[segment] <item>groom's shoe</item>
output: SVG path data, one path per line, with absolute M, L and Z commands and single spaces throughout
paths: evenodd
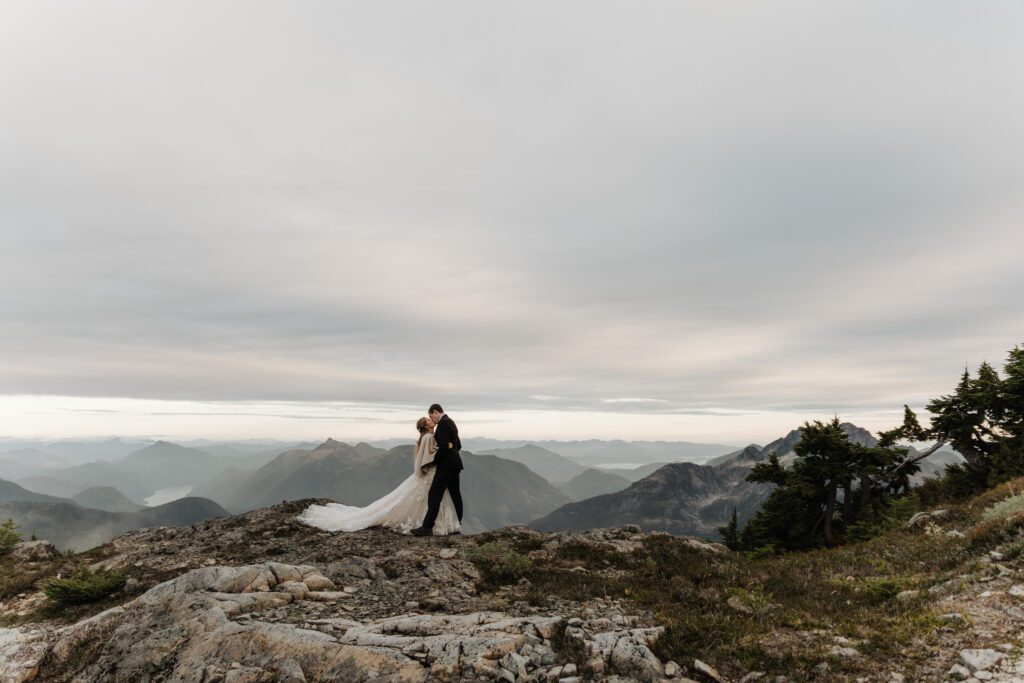
M 432 536 L 433 532 L 432 528 L 428 528 L 420 526 L 422 527 L 415 528 L 410 531 L 411 534 L 417 536 Z

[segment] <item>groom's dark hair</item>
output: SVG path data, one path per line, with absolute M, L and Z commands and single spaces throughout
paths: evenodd
M 428 415 L 434 412 L 444 413 L 444 411 L 440 404 L 435 403 L 430 406 L 428 410 Z

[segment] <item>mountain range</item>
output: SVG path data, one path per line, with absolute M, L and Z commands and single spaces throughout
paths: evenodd
M 134 503 L 115 488 L 109 487 L 95 487 L 83 490 L 71 497 L 73 501 L 84 507 L 113 512 L 137 512 L 147 507 Z
M 765 461 L 774 452 L 784 465 L 795 460 L 794 448 L 801 438 L 801 431 L 796 429 L 765 446 L 753 444 L 709 460 L 706 464 L 680 463 L 653 464 L 637 470 L 657 468 L 622 490 L 570 503 L 531 523 L 534 528 L 547 531 L 580 530 L 634 523 L 647 530 L 659 530 L 677 534 L 717 538 L 717 529 L 728 521 L 735 507 L 740 527 L 756 513 L 773 487 L 769 484 L 754 484 L 746 481 L 746 476 L 756 463 Z M 949 463 L 963 460 L 956 454 L 946 450 L 922 462 L 922 471 L 917 480 L 939 473 Z M 877 439 L 867 430 L 845 422 L 842 426 L 851 441 L 869 446 L 877 445 Z
M 585 471 L 586 467 L 562 455 L 537 445 L 531 444 L 527 444 L 514 448 L 481 449 L 479 453 L 498 457 L 522 463 L 551 483 L 567 482 Z
M 592 468 L 583 471 L 568 481 L 557 485 L 559 489 L 573 501 L 577 501 L 608 493 L 612 493 L 626 488 L 632 483 L 630 479 L 608 471 Z
M 87 489 L 105 486 L 115 487 L 131 501 L 140 505 L 160 490 L 178 487 L 190 488 L 198 482 L 209 481 L 229 468 L 238 471 L 252 471 L 273 459 L 279 452 L 260 450 L 247 451 L 222 445 L 216 448 L 217 453 L 163 441 L 157 441 L 111 460 L 95 460 L 62 467 L 23 466 L 19 471 L 23 476 L 9 478 L 33 491 L 69 498 Z M 0 461 L 0 477 L 6 471 Z M 35 452 L 47 456 L 41 450 Z
M 726 522 L 735 506 L 741 523 L 753 515 L 771 490 L 768 484 L 752 484 L 744 480 L 750 468 L 729 463 L 717 466 L 708 466 L 691 463 L 668 463 L 653 473 L 622 490 L 567 504 L 530 524 L 535 529 L 549 531 L 583 530 L 632 523 L 647 531 L 666 531 L 673 534 L 717 538 L 717 528 Z
M 22 502 L 58 506 L 44 509 L 59 520 L 75 520 L 70 527 L 82 538 L 95 539 L 124 524 L 143 523 L 158 511 L 193 506 L 194 515 L 238 513 L 301 498 L 325 498 L 351 505 L 364 505 L 384 495 L 410 475 L 413 447 L 409 441 L 387 449 L 364 443 L 352 445 L 329 439 L 319 445 L 305 444 L 275 452 L 266 442 L 193 442 L 193 447 L 158 440 L 132 450 L 113 461 L 100 460 L 68 465 L 73 460 L 28 447 L 7 450 L 15 464 L 32 467 L 35 473 L 13 482 L 0 481 L 0 503 Z M 463 450 L 464 531 L 470 533 L 523 523 L 545 530 L 578 530 L 635 523 L 647 530 L 714 537 L 735 506 L 741 524 L 756 512 L 772 487 L 744 481 L 751 467 L 774 451 L 787 464 L 801 435 L 798 429 L 762 447 L 754 443 L 742 449 L 708 445 L 719 453 L 702 463 L 655 460 L 635 467 L 593 467 L 539 443 L 586 455 L 590 460 L 623 465 L 629 457 L 678 456 L 681 449 L 692 456 L 700 445 L 683 442 L 604 442 L 598 441 L 483 444 L 481 452 Z M 211 503 L 148 507 L 141 504 L 161 489 Z M 918 479 L 937 473 L 948 463 L 960 461 L 959 455 L 945 450 L 924 461 Z M 45 526 L 43 509 L 15 508 L 20 520 L 55 529 L 61 525 Z M 843 427 L 856 443 L 875 444 L 872 434 L 849 423 Z M 64 444 L 65 453 L 80 455 L 88 448 Z M 105 446 L 124 451 L 127 442 L 109 440 Z M 117 521 L 93 512 L 130 517 Z M 92 511 L 70 513 L 68 505 Z
M 216 500 L 231 512 L 242 512 L 298 498 L 329 498 L 348 505 L 365 505 L 387 493 L 412 474 L 413 446 L 409 444 L 386 450 L 361 443 L 354 446 L 329 439 L 312 450 L 296 449 L 287 451 L 257 470 L 233 479 L 229 476 L 220 476 L 195 488 L 192 493 Z M 521 463 L 489 455 L 478 455 L 463 450 L 462 457 L 465 468 L 461 476 L 461 487 L 466 492 L 463 528 L 468 533 L 514 524 L 524 524 L 568 502 L 569 498 L 550 483 Z
M 18 526 L 18 531 L 26 537 L 33 535 L 49 541 L 61 549 L 84 550 L 106 542 L 118 534 L 134 529 L 167 526 L 186 526 L 214 517 L 227 516 L 227 512 L 213 501 L 201 498 L 187 497 L 158 506 L 133 512 L 113 512 L 85 507 L 71 501 L 49 502 L 38 502 L 30 500 L 17 500 L 0 503 L 0 520 L 13 519 Z
M 585 467 L 616 466 L 642 465 L 657 462 L 703 461 L 721 454 L 735 450 L 736 446 L 687 442 L 659 441 L 589 440 L 561 441 L 555 440 L 511 441 L 479 438 L 462 439 L 466 448 L 475 452 L 492 452 L 496 449 L 511 449 L 526 445 L 532 445 L 556 453 Z
M 110 487 L 88 490 L 80 493 L 75 500 L 37 493 L 5 480 L 0 480 L 0 520 L 12 519 L 23 536 L 35 535 L 50 541 L 59 547 L 83 550 L 105 542 L 119 533 L 132 529 L 156 526 L 174 526 L 190 524 L 213 517 L 227 515 L 226 511 L 213 501 L 194 497 L 180 499 L 157 507 L 129 509 L 134 505 L 118 491 Z

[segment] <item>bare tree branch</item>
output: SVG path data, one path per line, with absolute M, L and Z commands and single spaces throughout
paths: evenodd
M 933 454 L 946 444 L 946 440 L 940 440 L 926 451 L 902 463 L 901 467 L 904 466 L 916 463 L 928 457 Z

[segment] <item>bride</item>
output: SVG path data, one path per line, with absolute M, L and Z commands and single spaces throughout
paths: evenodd
M 427 508 L 427 495 L 433 479 L 433 461 L 437 447 L 433 433 L 435 423 L 428 417 L 422 417 L 415 423 L 420 436 L 416 445 L 412 474 L 389 493 L 366 506 L 361 507 L 332 503 L 324 505 L 311 505 L 297 517 L 298 521 L 329 531 L 356 531 L 375 526 L 382 526 L 406 533 L 422 524 Z M 460 532 L 460 523 L 450 496 L 446 490 L 434 528 L 435 536 Z

